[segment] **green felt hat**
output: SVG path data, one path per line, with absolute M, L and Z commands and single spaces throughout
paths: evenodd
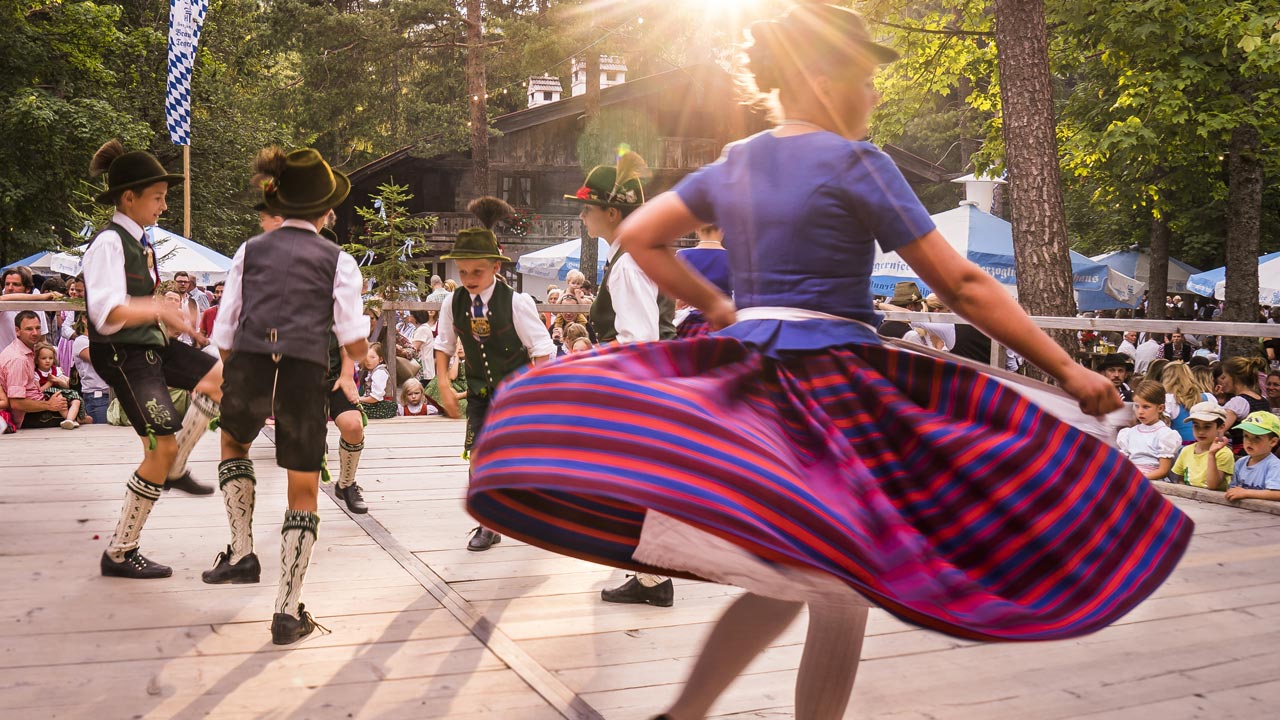
M 107 173 L 108 188 L 95 196 L 95 201 L 101 204 L 114 205 L 121 194 L 127 190 L 143 188 L 163 181 L 170 186 L 180 184 L 185 180 L 184 175 L 169 173 L 155 157 L 146 151 L 123 152 L 123 148 L 118 141 L 113 140 L 102 147 L 95 156 L 90 170 L 94 174 Z
M 651 172 L 642 157 L 624 146 L 615 166 L 597 166 L 589 172 L 582 187 L 573 195 L 563 196 L 567 200 L 604 207 L 632 208 L 642 205 L 645 201 L 642 180 L 650 176 Z
M 283 164 L 271 178 L 263 181 L 263 197 L 266 210 L 283 216 L 302 217 L 314 217 L 341 204 L 349 194 L 350 183 L 346 175 L 333 169 L 315 149 L 306 148 L 290 152 L 285 156 Z
M 468 206 L 468 211 L 477 216 L 483 226 L 465 229 L 458 234 L 452 253 L 442 256 L 442 260 L 459 260 L 482 259 L 511 262 L 511 259 L 503 255 L 495 233 L 491 229 L 496 223 L 512 214 L 513 210 L 507 203 L 495 197 L 485 196 L 472 201 Z

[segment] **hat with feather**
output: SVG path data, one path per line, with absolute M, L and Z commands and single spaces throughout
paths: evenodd
M 642 205 L 645 201 L 642 181 L 651 177 L 652 173 L 644 160 L 640 155 L 624 145 L 620 150 L 616 166 L 597 166 L 589 172 L 583 185 L 576 194 L 563 196 L 567 200 L 604 207 L 633 208 Z
M 481 221 L 482 227 L 464 229 L 458 235 L 453 249 L 449 254 L 442 256 L 442 260 L 460 260 L 483 259 L 511 262 L 511 259 L 503 255 L 495 234 L 492 229 L 498 222 L 514 213 L 510 205 L 496 197 L 487 196 L 472 200 L 467 209 Z
M 349 194 L 350 183 L 346 175 L 333 169 L 315 149 L 305 148 L 286 153 L 278 147 L 269 147 L 260 151 L 253 161 L 253 181 L 262 188 L 264 210 L 285 217 L 311 219 L 341 204 Z
M 158 183 L 163 182 L 170 186 L 182 184 L 185 175 L 169 173 L 155 157 L 146 151 L 126 152 L 120 141 L 114 138 L 101 146 L 92 158 L 90 165 L 90 175 L 95 178 L 106 173 L 108 187 L 94 197 L 99 204 L 112 205 L 116 203 L 121 193 L 127 190 L 137 190 Z

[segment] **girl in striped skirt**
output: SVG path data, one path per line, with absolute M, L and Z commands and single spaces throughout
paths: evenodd
M 747 589 L 715 626 L 684 690 L 665 715 L 674 720 L 702 719 L 723 689 L 809 604 L 809 632 L 797 679 L 796 718 L 834 720 L 844 713 L 857 669 L 869 601 L 907 621 L 963 638 L 1007 641 L 1069 638 L 1101 629 L 1133 608 L 1167 577 L 1188 544 L 1193 524 L 1152 489 L 1132 464 L 1102 441 L 1045 413 L 1067 397 L 1045 386 L 1033 387 L 922 348 L 907 350 L 876 337 L 870 278 L 875 243 L 902 256 L 951 309 L 1056 378 L 1086 419 L 1122 406 L 1112 383 L 1078 365 L 1032 323 L 1007 292 L 945 242 L 889 157 L 862 139 L 875 97 L 874 70 L 897 54 L 871 42 L 859 15 L 830 5 L 803 4 L 777 20 L 753 25 L 748 53 L 751 77 L 760 90 L 781 101 L 779 127 L 728 147 L 723 156 L 632 215 L 621 231 L 621 243 L 663 291 L 699 307 L 716 333 L 701 338 L 606 348 L 535 369 L 504 386 L 489 415 L 468 497 L 468 508 L 485 526 L 557 552 L 622 568 L 730 583 Z M 711 222 L 725 229 L 736 304 L 671 255 L 672 240 Z

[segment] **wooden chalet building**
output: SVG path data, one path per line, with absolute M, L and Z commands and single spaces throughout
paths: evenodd
M 645 185 L 649 198 L 670 188 L 687 174 L 717 159 L 726 144 L 771 127 L 764 113 L 742 106 L 732 76 L 715 64 L 701 64 L 620 83 L 615 58 L 602 58 L 601 142 L 593 152 L 581 148 L 585 125 L 585 94 L 559 99 L 558 78 L 529 78 L 530 108 L 495 118 L 493 128 L 501 134 L 490 141 L 490 194 L 500 196 L 532 219 L 524 237 L 502 236 L 504 251 L 515 260 L 519 255 L 581 236 L 576 205 L 562 198 L 577 191 L 589 167 L 612 162 L 618 145 L 626 143 L 645 158 L 655 174 Z M 440 217 L 423 257 L 443 273 L 445 268 L 427 256 L 445 253 L 459 230 L 475 223 L 464 209 L 473 196 L 470 152 L 459 152 L 416 158 L 408 146 L 352 171 L 349 199 L 337 210 L 339 236 L 349 238 L 357 221 L 355 206 L 370 206 L 379 185 L 391 182 L 407 186 L 413 195 L 410 211 Z M 951 178 L 942 168 L 890 145 L 887 150 L 910 182 L 940 182 Z M 583 91 L 580 81 L 572 88 L 575 93 Z

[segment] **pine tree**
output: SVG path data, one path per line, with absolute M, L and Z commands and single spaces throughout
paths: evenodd
M 383 300 L 394 300 L 403 295 L 419 295 L 430 272 L 429 266 L 415 261 L 415 256 L 424 255 L 428 235 L 436 223 L 437 217 L 414 217 L 406 208 L 408 201 L 413 197 L 406 186 L 390 183 L 379 186 L 377 195 L 373 196 L 373 206 L 357 207 L 356 211 L 363 222 L 363 230 L 354 242 L 345 246 L 361 266 L 363 276 L 374 281 L 377 295 Z

